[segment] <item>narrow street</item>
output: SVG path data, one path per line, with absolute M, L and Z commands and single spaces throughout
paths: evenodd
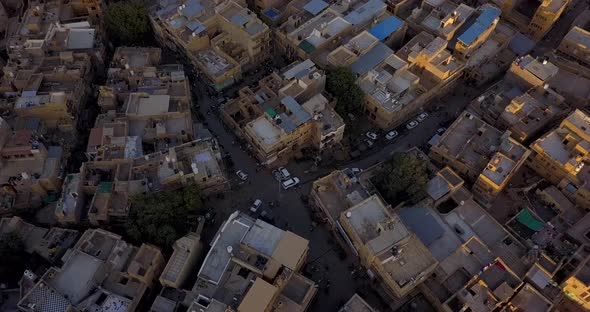
M 332 311 L 347 300 L 356 292 L 362 292 L 368 301 L 382 311 L 388 311 L 376 294 L 370 291 L 369 282 L 350 273 L 357 268 L 356 261 L 352 256 L 342 259 L 344 253 L 333 239 L 330 232 L 323 226 L 314 226 L 309 210 L 301 202 L 301 195 L 309 195 L 312 183 L 316 179 L 329 173 L 333 169 L 320 167 L 316 172 L 310 172 L 311 163 L 290 163 L 287 167 L 290 172 L 301 179 L 301 184 L 297 188 L 282 190 L 280 183 L 272 175 L 270 169 L 262 168 L 258 170 L 256 161 L 236 143 L 233 133 L 225 128 L 218 114 L 209 109 L 217 104 L 216 100 L 206 95 L 205 87 L 194 81 L 195 75 L 191 76 L 194 97 L 207 127 L 219 141 L 225 152 L 231 154 L 235 166 L 234 170 L 243 170 L 250 176 L 245 183 L 238 179 L 232 171 L 227 173 L 232 182 L 232 191 L 220 199 L 216 198 L 207 200 L 206 205 L 216 213 L 215 223 L 211 228 L 215 229 L 236 209 L 246 211 L 255 199 L 260 199 L 264 203 L 262 209 L 269 211 L 277 226 L 294 232 L 310 241 L 310 253 L 308 257 L 307 274 L 319 284 L 320 288 L 310 311 Z M 446 103 L 440 103 L 447 108 L 431 114 L 428 119 L 413 130 L 400 131 L 400 136 L 388 144 L 381 138 L 367 157 L 351 162 L 347 167 L 367 168 L 388 158 L 391 153 L 404 150 L 410 147 L 426 144 L 442 123 L 453 119 L 468 103 L 472 95 L 449 96 Z M 270 206 L 268 202 L 278 202 L 278 205 Z

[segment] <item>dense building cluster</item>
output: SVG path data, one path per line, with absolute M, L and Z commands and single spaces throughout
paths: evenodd
M 145 46 L 115 46 L 114 33 L 107 29 L 110 2 L 99 0 L 7 0 L 0 5 L 0 252 L 10 256 L 0 262 L 0 272 L 12 273 L 4 267 L 24 265 L 16 280 L 0 280 L 0 310 L 34 312 L 150 312 L 461 311 L 581 311 L 590 309 L 590 5 L 587 1 L 445 0 L 162 0 L 145 2 L 145 20 L 150 29 Z M 185 210 L 181 231 L 164 222 L 178 216 L 166 200 L 176 193 Z M 146 233 L 161 235 L 168 244 L 155 243 Z M 184 190 L 196 191 L 194 199 L 182 198 Z M 413 183 L 401 191 L 395 187 Z

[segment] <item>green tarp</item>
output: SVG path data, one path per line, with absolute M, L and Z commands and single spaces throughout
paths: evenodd
M 313 53 L 315 50 L 315 46 L 314 46 L 309 42 L 307 40 L 303 40 L 299 45 L 299 48 L 303 50 L 304 52 L 309 53 Z
M 266 108 L 266 112 L 271 118 L 275 118 L 276 114 L 277 115 L 273 108 L 268 108 L 267 110 Z
M 111 182 L 101 182 L 98 186 L 97 192 L 100 193 L 109 193 L 111 192 L 113 183 Z
M 541 230 L 544 226 L 544 222 L 540 221 L 536 217 L 532 215 L 528 208 L 525 208 L 517 215 L 516 220 L 530 229 L 534 231 L 538 231 Z

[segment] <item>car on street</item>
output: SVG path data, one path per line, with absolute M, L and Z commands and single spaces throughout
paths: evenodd
M 418 116 L 416 120 L 419 122 L 422 122 L 423 121 L 429 116 L 428 113 L 424 112 L 422 113 Z
M 278 171 L 282 180 L 286 180 L 290 178 L 290 174 L 288 170 L 287 169 L 283 167 L 279 167 L 277 171 Z
M 285 189 L 286 190 L 299 184 L 300 180 L 298 179 L 300 178 L 294 177 L 283 182 L 282 185 L 283 189 Z
M 447 129 L 448 128 L 442 127 L 438 129 L 437 130 L 437 134 L 442 135 Z
M 417 121 L 413 120 L 411 121 L 407 124 L 406 123 L 406 127 L 409 131 L 410 130 L 416 127 L 419 123 Z
M 365 142 L 369 148 L 372 148 L 374 144 L 374 141 L 373 141 L 369 139 L 365 139 Z
M 350 169 L 353 174 L 356 175 L 360 174 L 363 170 L 359 168 L 352 168 Z
M 377 136 L 378 137 L 376 133 L 369 131 L 367 132 L 365 133 L 367 134 L 365 134 L 368 139 L 373 140 L 377 140 Z
M 246 181 L 248 179 L 248 175 L 244 172 L 242 170 L 238 170 L 237 172 L 236 170 L 236 174 L 242 181 Z
M 262 204 L 262 201 L 260 199 L 256 199 L 251 206 L 250 209 L 251 212 L 256 213 Z
M 398 136 L 398 132 L 394 130 L 393 130 L 389 132 L 388 132 L 385 137 L 388 141 L 392 140 Z

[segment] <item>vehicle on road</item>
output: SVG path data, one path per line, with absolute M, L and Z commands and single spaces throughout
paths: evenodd
M 448 128 L 442 127 L 438 129 L 437 130 L 437 134 L 442 135 L 447 129 Z
M 298 179 L 300 178 L 294 177 L 287 180 L 282 183 L 282 187 L 286 190 L 299 184 L 300 180 Z
M 253 203 L 250 208 L 250 211 L 256 213 L 262 204 L 262 201 L 260 199 L 256 199 Z
M 419 123 L 417 121 L 413 120 L 411 121 L 407 124 L 406 123 L 406 127 L 409 131 L 410 130 L 416 127 Z
M 291 176 L 288 170 L 287 169 L 283 167 L 279 167 L 277 171 L 279 173 L 282 180 L 286 180 L 290 178 Z
M 422 113 L 418 116 L 416 120 L 419 122 L 422 122 L 423 121 L 429 116 L 428 113 L 424 112 Z
M 392 140 L 398 136 L 398 132 L 394 130 L 393 130 L 389 132 L 388 132 L 385 137 L 388 141 Z
M 242 170 L 238 170 L 237 172 L 236 170 L 236 174 L 242 181 L 246 181 L 248 179 L 248 175 L 244 172 Z
M 378 137 L 376 133 L 369 131 L 367 132 L 365 133 L 367 134 L 365 134 L 368 139 L 373 140 L 377 140 L 377 136 Z

